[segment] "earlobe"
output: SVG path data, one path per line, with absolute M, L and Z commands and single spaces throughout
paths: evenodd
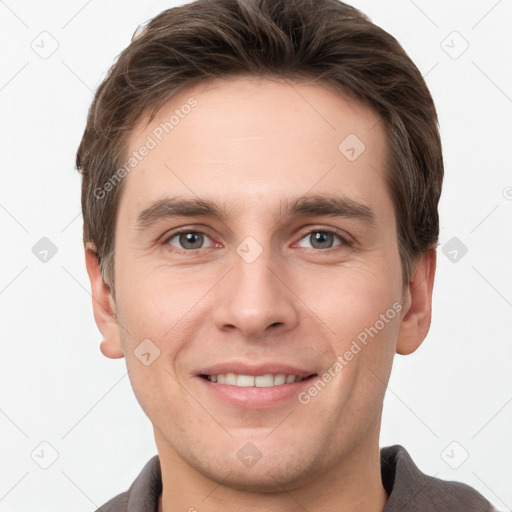
M 102 276 L 99 262 L 96 251 L 90 245 L 84 245 L 87 270 L 91 284 L 93 312 L 96 323 L 103 337 L 100 347 L 101 352 L 107 357 L 112 358 L 119 358 L 123 357 L 119 326 L 117 320 L 114 301 L 110 289 L 105 283 Z
M 405 296 L 403 313 L 397 341 L 396 351 L 398 354 L 405 355 L 412 353 L 419 347 L 425 338 L 429 330 L 431 321 L 432 297 L 433 286 L 436 266 L 436 250 L 432 249 L 423 253 L 419 256 L 414 269 L 412 280 L 409 285 Z

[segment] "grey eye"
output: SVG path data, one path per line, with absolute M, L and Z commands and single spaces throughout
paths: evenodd
M 201 233 L 197 232 L 187 232 L 185 233 L 180 233 L 175 235 L 168 241 L 170 245 L 180 248 L 185 249 L 191 250 L 201 248 L 204 242 L 205 235 Z M 172 241 L 176 239 L 178 239 L 178 246 Z
M 301 247 L 310 247 L 316 249 L 328 249 L 341 244 L 341 237 L 335 233 L 327 231 L 320 230 L 312 231 L 304 236 L 301 242 Z M 303 245 L 305 241 L 309 241 L 309 245 Z M 337 238 L 340 242 L 336 243 L 335 242 Z

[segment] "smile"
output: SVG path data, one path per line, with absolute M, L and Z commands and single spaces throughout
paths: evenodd
M 310 377 L 302 377 L 292 374 L 288 375 L 282 374 L 272 374 L 256 375 L 258 376 L 230 373 L 225 374 L 211 375 L 203 375 L 201 376 L 211 382 L 233 386 L 240 387 L 269 387 L 278 386 L 286 384 L 290 384 L 304 380 Z

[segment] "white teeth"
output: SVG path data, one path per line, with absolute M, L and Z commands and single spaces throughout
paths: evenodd
M 285 383 L 286 381 L 286 375 L 282 374 L 278 374 L 274 376 L 273 380 L 273 384 L 276 385 L 281 385 Z
M 255 384 L 255 377 L 253 376 L 242 375 L 238 375 L 236 382 L 237 387 L 253 387 Z
M 242 375 L 231 373 L 226 374 L 210 375 L 206 378 L 212 382 L 240 387 L 268 387 L 303 381 L 303 378 L 294 375 L 276 374 L 277 375 L 267 374 L 258 376 Z
M 224 384 L 231 385 L 236 385 L 237 383 L 237 375 L 233 373 L 228 373 L 226 374 L 225 375 L 225 379 Z
M 269 374 L 265 374 L 267 375 L 257 376 L 255 379 L 255 386 L 258 387 L 270 387 L 274 385 L 274 380 L 273 375 Z

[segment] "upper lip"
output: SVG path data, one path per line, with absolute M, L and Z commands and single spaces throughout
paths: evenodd
M 288 365 L 276 362 L 270 362 L 257 364 L 249 364 L 237 361 L 233 361 L 214 364 L 199 370 L 198 375 L 215 375 L 231 373 L 239 375 L 245 375 L 256 376 L 269 374 L 276 375 L 278 374 L 293 375 L 304 378 L 315 374 L 315 372 L 300 367 Z

